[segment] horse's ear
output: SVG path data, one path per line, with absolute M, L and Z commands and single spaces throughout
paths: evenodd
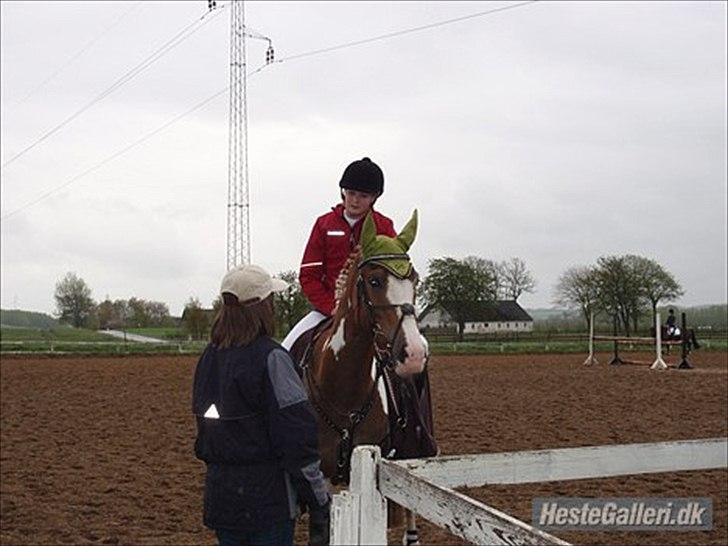
M 376 238 L 377 232 L 376 226 L 372 216 L 371 212 L 369 212 L 366 217 L 363 224 L 359 243 L 365 255 L 370 245 L 374 243 Z
M 416 208 L 413 212 L 412 216 L 408 222 L 400 232 L 396 239 L 405 247 L 405 251 L 409 249 L 414 241 L 417 233 L 418 223 L 418 212 Z

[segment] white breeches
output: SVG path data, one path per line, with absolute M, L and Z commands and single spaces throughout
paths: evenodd
M 302 333 L 317 325 L 322 321 L 328 317 L 316 310 L 313 310 L 305 316 L 294 326 L 281 343 L 286 350 L 290 350 L 294 343 Z

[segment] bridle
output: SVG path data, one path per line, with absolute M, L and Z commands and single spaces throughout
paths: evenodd
M 375 357 L 379 366 L 394 370 L 396 366 L 396 359 L 392 352 L 393 347 L 402 327 L 403 320 L 408 316 L 415 316 L 415 307 L 412 303 L 390 304 L 376 304 L 372 303 L 365 285 L 366 284 L 362 275 L 362 269 L 365 265 L 372 264 L 390 259 L 411 260 L 407 254 L 379 254 L 364 259 L 358 265 L 357 292 L 359 298 L 366 306 L 374 340 Z M 376 320 L 375 313 L 377 309 L 392 309 L 400 309 L 401 315 L 392 336 L 388 337 Z M 383 346 L 378 342 L 383 339 Z

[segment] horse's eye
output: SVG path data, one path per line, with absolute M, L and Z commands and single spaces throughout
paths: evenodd
M 376 288 L 380 288 L 382 285 L 381 281 L 377 278 L 372 278 L 369 280 L 369 284 L 373 287 Z

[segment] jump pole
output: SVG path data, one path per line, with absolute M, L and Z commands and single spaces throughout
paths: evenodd
M 589 355 L 583 364 L 588 365 L 599 364 L 594 354 L 594 315 L 593 311 L 590 315 L 589 328 Z
M 655 317 L 655 331 L 656 353 L 656 359 L 649 369 L 658 370 L 662 370 L 669 369 L 667 365 L 664 361 L 662 357 L 662 350 L 661 327 L 661 321 L 659 312 L 656 312 Z

